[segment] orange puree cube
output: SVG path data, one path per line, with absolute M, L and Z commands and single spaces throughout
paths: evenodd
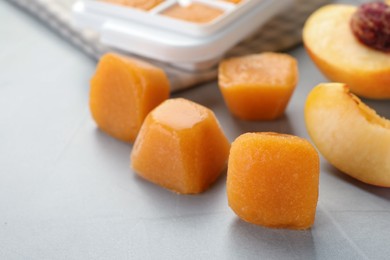
M 217 178 L 222 172 L 226 166 L 226 162 L 229 154 L 230 144 L 224 134 L 213 112 L 207 108 L 185 99 L 180 98 L 167 100 L 155 109 L 147 116 L 134 145 L 131 155 L 131 161 L 132 167 L 139 176 L 156 184 L 173 191 L 184 194 L 194 194 L 199 193 L 207 189 Z
M 306 229 L 313 225 L 318 197 L 319 175 L 319 155 L 309 142 L 299 137 L 295 136 L 273 133 L 247 133 L 238 137 L 232 144 L 229 157 L 227 183 L 227 192 L 229 205 L 238 216 L 247 222 L 273 228 Z
M 193 3 L 184 6 L 177 4 L 167 9 L 162 14 L 170 17 L 195 23 L 207 23 L 213 20 L 223 14 L 223 11 L 220 9 L 206 5 L 198 3 Z
M 101 0 L 101 1 L 124 6 L 128 7 L 137 8 L 135 9 L 149 10 L 153 8 L 164 1 L 165 0 Z
M 221 62 L 219 68 L 219 87 L 230 112 L 239 118 L 247 120 L 270 120 L 281 116 L 284 112 L 297 83 L 298 79 L 298 69 L 296 60 L 288 54 L 269 53 L 263 53 L 228 59 Z
M 98 65 L 94 76 L 92 77 L 90 87 L 90 110 L 95 121 L 101 130 L 118 139 L 128 142 L 133 142 L 139 130 L 146 115 L 155 107 L 168 98 L 170 89 L 168 79 L 165 74 L 164 71 L 145 62 L 110 53 L 103 56 Z

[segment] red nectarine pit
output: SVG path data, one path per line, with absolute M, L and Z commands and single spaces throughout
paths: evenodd
M 367 3 L 361 5 L 352 17 L 350 25 L 352 31 L 359 41 L 367 46 L 383 52 L 390 52 L 390 6 L 383 2 L 373 2 Z

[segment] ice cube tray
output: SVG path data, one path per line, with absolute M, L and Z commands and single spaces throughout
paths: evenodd
M 93 29 L 99 33 L 101 42 L 107 45 L 127 52 L 170 63 L 183 68 L 191 70 L 204 69 L 214 65 L 229 49 L 255 30 L 274 15 L 284 9 L 291 4 L 292 0 L 242 0 L 237 3 L 226 0 L 160 0 L 161 2 L 151 8 L 140 8 L 136 3 L 143 5 L 152 0 L 107 0 L 101 1 L 84 0 L 76 2 L 73 8 L 74 23 L 77 27 Z M 125 2 L 132 3 L 134 6 L 125 6 Z M 112 2 L 121 2 L 121 4 Z

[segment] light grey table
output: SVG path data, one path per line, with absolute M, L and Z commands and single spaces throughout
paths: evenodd
M 141 180 L 129 169 L 129 156 L 132 146 L 113 139 L 99 131 L 90 117 L 88 106 L 89 80 L 95 68 L 95 63 L 38 22 L 1 0 L 0 7 L 0 259 L 384 259 L 390 257 L 390 189 L 379 188 L 363 184 L 342 174 L 326 162 L 322 161 L 318 210 L 314 227 L 307 231 L 274 230 L 251 225 L 239 220 L 227 205 L 224 176 L 210 190 L 199 196 L 180 196 Z M 274 131 L 293 134 L 308 138 L 304 125 L 303 110 L 305 98 L 312 87 L 325 80 L 308 58 L 303 48 L 299 47 L 289 52 L 299 60 L 301 79 L 284 118 L 271 122 L 246 122 L 235 119 L 228 113 L 215 82 L 176 94 L 203 104 L 214 110 L 230 140 L 247 131 Z M 390 117 L 390 101 L 368 101 L 369 105 L 374 107 L 383 116 Z

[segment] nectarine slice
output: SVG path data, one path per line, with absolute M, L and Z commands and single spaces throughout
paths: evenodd
M 131 155 L 131 161 L 132 167 L 138 175 L 149 181 L 173 191 L 184 194 L 194 194 L 202 192 L 208 188 L 217 178 L 222 172 L 225 167 L 228 156 L 230 145 L 221 128 L 213 112 L 207 108 L 198 104 L 185 99 L 178 98 L 165 101 L 151 112 L 146 119 L 135 142 Z
M 309 17 L 305 24 L 303 32 L 303 40 L 307 51 L 314 62 L 326 77 L 332 81 L 346 83 L 350 88 L 353 93 L 363 97 L 377 99 L 386 99 L 390 98 L 390 54 L 373 49 L 360 42 L 354 35 L 350 27 L 351 17 L 357 9 L 355 6 L 347 5 L 334 4 L 320 8 Z
M 316 150 L 309 142 L 302 138 L 296 136 L 273 133 L 247 133 L 238 137 L 232 144 L 228 161 L 227 192 L 229 205 L 238 216 L 247 222 L 264 226 L 276 228 L 303 229 L 311 227 L 314 222 L 318 197 L 319 175 L 319 158 Z
M 390 121 L 376 114 L 376 112 L 363 103 L 360 99 L 351 93 L 346 85 L 341 83 L 328 83 L 316 86 L 307 97 L 305 108 L 305 120 L 308 133 L 320 152 L 330 163 L 343 172 L 363 182 L 375 185 L 390 187 Z
M 219 68 L 219 86 L 225 102 L 231 113 L 239 118 L 247 120 L 270 120 L 281 116 L 284 112 L 297 83 L 298 79 L 298 71 L 296 59 L 286 54 L 272 53 L 263 53 L 227 59 L 221 62 Z
M 98 65 L 95 74 L 91 80 L 90 95 L 90 110 L 95 121 L 101 130 L 118 139 L 128 142 L 134 141 L 144 119 L 151 110 L 169 97 L 169 82 L 163 70 L 142 61 L 140 61 L 111 53 L 103 56 Z

